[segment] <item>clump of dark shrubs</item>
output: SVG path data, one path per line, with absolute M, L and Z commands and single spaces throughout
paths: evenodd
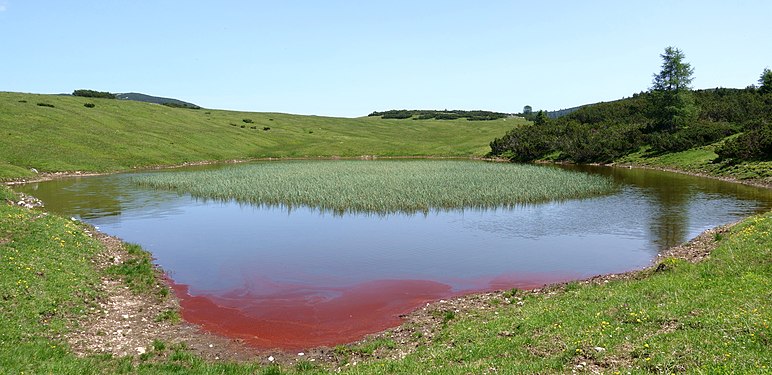
M 253 120 L 248 118 L 244 118 L 246 119 L 241 120 L 245 123 L 249 124 L 253 123 Z
M 265 131 L 268 131 L 272 129 L 269 127 L 263 127 L 264 132 Z
M 55 107 L 53 104 L 40 102 L 36 104 L 39 106 L 44 107 L 56 108 Z
M 470 111 L 460 110 L 406 110 L 391 110 L 380 112 L 374 111 L 368 116 L 375 117 L 380 117 L 384 119 L 406 119 L 411 117 L 415 120 L 426 120 L 430 119 L 445 120 L 453 120 L 464 118 L 470 121 L 481 121 L 494 120 L 508 117 L 509 115 L 505 113 L 477 110 Z
M 27 100 L 18 100 L 19 103 L 27 103 Z
M 94 108 L 95 106 L 95 104 L 93 103 L 84 103 L 84 107 L 89 108 Z
M 257 126 L 250 126 L 250 129 L 257 129 Z
M 74 90 L 72 96 L 89 97 L 95 98 L 116 99 L 116 95 L 109 92 L 96 91 L 94 90 L 80 89 L 78 90 Z
M 716 151 L 720 158 L 725 160 L 727 159 L 735 161 L 743 160 L 772 161 L 772 123 L 768 122 L 757 121 L 747 125 L 749 130 L 735 138 L 725 141 Z
M 772 96 L 759 94 L 758 90 L 718 89 L 693 91 L 694 101 L 699 110 L 696 119 L 680 126 L 668 129 L 657 127 L 653 119 L 646 115 L 652 112 L 648 93 L 636 94 L 631 98 L 585 106 L 563 117 L 548 120 L 544 124 L 518 127 L 490 143 L 491 150 L 490 155 L 507 158 L 513 161 L 526 162 L 541 159 L 559 160 L 582 163 L 609 162 L 639 150 L 643 146 L 649 144 L 651 155 L 682 151 L 715 143 L 729 136 L 742 132 L 739 136 L 725 141 L 716 151 L 721 159 L 734 161 L 747 160 L 772 160 L 772 126 L 768 120 L 772 101 Z
M 653 151 L 663 153 L 684 151 L 694 147 L 698 147 L 710 144 L 738 132 L 740 127 L 726 122 L 710 122 L 702 121 L 674 131 L 655 132 L 647 135 L 647 140 Z

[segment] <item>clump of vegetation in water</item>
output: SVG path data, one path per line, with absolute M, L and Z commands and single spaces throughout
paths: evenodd
M 197 197 L 240 201 L 266 205 L 307 206 L 338 212 L 413 212 L 441 209 L 510 207 L 523 204 L 584 197 L 609 193 L 616 188 L 609 178 L 542 166 L 458 161 L 415 160 L 411 161 L 372 161 L 266 162 L 207 171 L 151 173 L 134 177 L 135 182 L 150 187 L 188 192 Z

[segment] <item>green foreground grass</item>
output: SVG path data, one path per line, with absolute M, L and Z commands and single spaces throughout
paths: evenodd
M 443 160 L 399 160 L 359 161 L 345 160 L 341 161 L 305 161 L 271 162 L 237 165 L 206 171 L 168 171 L 144 174 L 133 178 L 134 182 L 150 187 L 175 190 L 203 198 L 226 200 L 231 199 L 261 205 L 307 206 L 337 212 L 416 212 L 437 209 L 508 207 L 524 204 L 595 196 L 612 192 L 616 187 L 611 179 L 599 176 L 540 166 L 505 163 L 490 163 L 475 161 Z
M 183 109 L 139 102 L 92 98 L 0 92 L 0 179 L 31 177 L 31 167 L 43 172 L 59 172 L 74 171 L 105 172 L 160 165 L 175 165 L 193 162 L 259 158 L 292 158 L 386 156 L 448 156 L 459 157 L 484 156 L 489 150 L 488 143 L 524 121 L 512 119 L 487 121 L 447 120 L 386 120 L 370 117 L 352 119 L 270 113 L 257 113 L 202 109 L 198 110 Z M 84 103 L 94 103 L 94 108 L 84 107 Z
M 503 297 L 488 309 L 450 318 L 436 339 L 402 360 L 375 360 L 341 369 L 345 373 L 488 373 L 567 373 L 583 362 L 606 373 L 679 373 L 770 373 L 772 350 L 772 306 L 772 213 L 746 219 L 725 236 L 716 236 L 719 246 L 708 259 L 696 264 L 670 259 L 663 260 L 669 266 L 662 272 L 649 271 L 638 280 L 613 281 L 602 285 L 569 284 L 558 294 L 522 295 L 522 306 Z M 64 218 L 3 203 L 0 212 L 0 367 L 5 373 L 101 374 L 106 373 L 191 373 L 216 374 L 325 373 L 326 369 L 308 362 L 282 367 L 262 367 L 253 363 L 208 363 L 187 353 L 183 348 L 154 343 L 154 350 L 141 358 L 111 358 L 106 356 L 74 357 L 60 335 L 75 328 L 98 297 L 94 291 L 100 275 L 90 260 L 103 250 L 100 243 L 85 234 L 80 225 Z M 3 186 L 0 193 L 2 200 L 12 199 L 12 193 Z

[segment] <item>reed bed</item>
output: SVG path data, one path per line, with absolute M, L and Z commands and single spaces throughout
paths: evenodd
M 135 183 L 158 189 L 168 189 L 206 199 L 231 200 L 261 205 L 294 207 L 307 206 L 334 212 L 414 212 L 466 208 L 492 208 L 603 195 L 615 191 L 615 183 L 605 177 L 544 166 L 453 160 L 404 160 L 374 161 L 345 160 L 341 161 L 274 161 L 230 166 L 219 169 L 200 171 L 169 171 L 141 174 L 132 178 Z

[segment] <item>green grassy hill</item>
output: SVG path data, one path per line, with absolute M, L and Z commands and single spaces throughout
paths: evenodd
M 0 177 L 5 179 L 32 176 L 31 167 L 41 172 L 78 171 L 104 172 L 159 165 L 171 165 L 192 162 L 273 157 L 277 158 L 387 156 L 482 156 L 489 151 L 489 142 L 519 124 L 523 120 L 505 119 L 491 121 L 443 120 L 387 120 L 370 117 L 351 119 L 269 113 L 257 113 L 202 109 L 192 110 L 131 101 L 78 97 L 16 93 L 0 93 Z M 94 103 L 94 108 L 84 107 L 85 103 Z

